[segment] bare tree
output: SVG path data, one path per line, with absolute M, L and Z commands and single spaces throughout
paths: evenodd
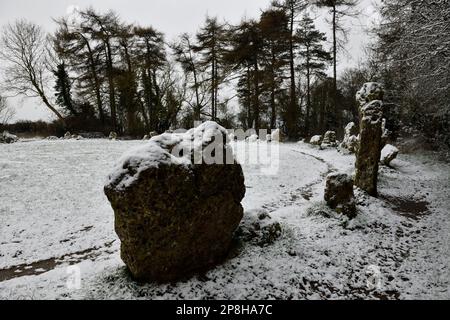
M 4 90 L 15 95 L 23 95 L 29 97 L 39 97 L 45 105 L 50 110 L 64 123 L 64 119 L 60 112 L 52 105 L 46 93 L 46 85 L 48 82 L 49 69 L 48 71 L 48 41 L 46 36 L 42 29 L 37 25 L 23 20 L 19 20 L 14 23 L 7 25 L 3 30 L 0 42 L 0 58 L 5 62 L 4 73 Z
M 14 116 L 15 114 L 15 110 L 10 107 L 7 103 L 6 98 L 0 96 L 0 125 L 4 125 L 8 123 Z

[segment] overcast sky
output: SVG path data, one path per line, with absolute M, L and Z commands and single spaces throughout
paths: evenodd
M 211 16 L 217 16 L 232 23 L 237 23 L 244 17 L 255 18 L 260 15 L 261 9 L 266 8 L 272 0 L 12 0 L 0 0 L 0 26 L 20 18 L 24 18 L 41 25 L 45 30 L 50 32 L 56 29 L 52 19 L 66 15 L 74 7 L 84 8 L 90 6 L 101 11 L 112 9 L 118 12 L 122 19 L 130 23 L 135 22 L 142 25 L 150 25 L 165 33 L 168 40 L 174 39 L 178 35 L 184 32 L 195 33 L 203 22 L 207 14 Z M 348 48 L 349 55 L 340 57 L 339 70 L 358 63 L 363 56 L 363 48 L 368 42 L 364 29 L 373 18 L 374 9 L 371 0 L 362 0 L 361 9 L 363 13 L 361 18 L 351 21 L 348 25 L 351 30 Z M 36 99 L 10 99 L 9 103 L 15 106 L 17 112 L 15 120 L 24 119 L 35 120 L 39 119 L 48 120 L 53 116 Z M 328 32 L 329 28 L 320 16 L 317 21 L 317 26 L 324 32 Z

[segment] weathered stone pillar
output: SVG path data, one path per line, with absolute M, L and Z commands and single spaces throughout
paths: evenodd
M 366 83 L 363 87 L 357 94 L 357 99 L 360 103 L 360 137 L 359 146 L 356 159 L 356 166 L 355 185 L 373 196 L 377 196 L 377 186 L 379 162 L 381 155 L 382 143 L 383 103 L 381 99 L 383 98 L 383 91 L 380 84 L 376 83 Z

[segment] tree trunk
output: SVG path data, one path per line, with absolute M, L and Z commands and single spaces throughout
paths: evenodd
M 337 18 L 336 5 L 333 5 L 332 9 L 333 13 L 333 22 L 332 20 L 333 28 L 333 97 L 334 109 L 336 120 L 336 124 L 339 129 L 341 125 L 339 110 L 338 106 L 337 75 L 337 22 Z
M 290 22 L 290 31 L 291 33 L 289 41 L 290 59 L 290 97 L 289 110 L 287 114 L 288 119 L 287 120 L 288 134 L 290 138 L 296 138 L 297 132 L 297 117 L 296 94 L 296 84 L 295 75 L 294 38 L 293 40 L 294 34 L 294 10 L 292 7 L 291 11 Z
M 257 131 L 257 133 L 260 128 L 260 108 L 259 97 L 260 93 L 259 86 L 259 74 L 258 61 L 256 57 L 255 56 L 254 63 L 254 85 L 255 89 L 254 100 L 254 114 L 255 128 L 253 128 Z
M 310 56 L 309 47 L 307 47 L 306 70 L 307 68 L 307 103 L 306 107 L 305 128 L 305 134 L 308 136 L 310 133 L 310 119 L 311 99 L 311 87 L 310 85 L 311 81 L 310 76 L 311 78 L 310 71 Z
M 107 71 L 108 75 L 109 91 L 110 101 L 111 117 L 113 130 L 117 132 L 118 131 L 117 122 L 117 116 L 116 103 L 115 90 L 113 73 L 113 69 L 112 54 L 111 47 L 109 41 L 106 41 L 106 46 L 107 52 L 106 57 L 107 55 Z
M 201 110 L 199 92 L 199 86 L 198 82 L 197 73 L 195 66 L 194 65 L 192 66 L 193 68 L 194 84 L 196 100 L 196 104 L 194 110 L 194 120 L 197 121 L 201 121 Z
M 252 128 L 253 122 L 252 116 L 251 97 L 251 74 L 249 66 L 247 69 L 247 98 L 246 100 L 248 105 L 247 106 L 247 124 L 248 128 L 246 129 Z
M 57 109 L 53 107 L 48 100 L 45 94 L 39 85 L 33 79 L 32 83 L 38 94 L 42 100 L 43 103 L 56 115 L 63 125 L 65 127 L 66 127 L 66 123 L 64 118 L 61 114 L 61 113 L 56 110 Z
M 89 56 L 89 63 L 93 79 L 94 79 L 94 88 L 99 116 L 101 123 L 104 124 L 105 120 L 102 102 L 100 90 L 100 83 L 95 66 L 94 55 L 91 47 L 88 40 L 80 33 L 80 35 L 85 43 L 88 50 Z
M 212 71 L 211 69 L 212 74 L 211 91 L 211 117 L 212 121 L 215 121 L 215 100 L 216 102 L 215 95 L 215 62 L 213 57 L 212 66 Z

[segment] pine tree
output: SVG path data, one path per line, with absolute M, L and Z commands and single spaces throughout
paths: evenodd
M 59 59 L 65 61 L 67 69 L 76 74 L 78 94 L 86 100 L 92 99 L 92 103 L 96 105 L 99 119 L 104 125 L 106 121 L 105 113 L 103 107 L 103 97 L 102 92 L 103 78 L 101 74 L 101 67 L 102 63 L 101 56 L 103 49 L 94 45 L 88 32 L 86 32 L 86 28 L 82 28 L 81 24 L 69 24 L 66 18 L 56 20 L 58 28 L 54 36 L 54 49 Z
M 298 126 L 300 111 L 299 112 L 300 107 L 298 101 L 296 77 L 296 71 L 295 73 L 296 66 L 295 62 L 296 60 L 296 56 L 295 52 L 297 43 L 295 33 L 298 15 L 306 9 L 308 5 L 308 1 L 302 0 L 285 0 L 281 3 L 274 3 L 274 6 L 281 8 L 285 11 L 289 19 L 289 26 L 288 24 L 290 35 L 288 40 L 289 48 L 289 69 L 290 73 L 289 78 L 290 82 L 289 93 L 289 104 L 285 113 L 287 133 L 290 139 L 296 139 L 298 136 Z
M 220 86 L 225 75 L 222 60 L 226 43 L 226 30 L 225 25 L 218 22 L 217 18 L 207 17 L 204 25 L 197 34 L 197 39 L 198 45 L 195 47 L 195 51 L 201 53 L 203 58 L 200 63 L 205 67 L 210 68 L 210 83 L 211 105 L 211 120 L 217 120 L 218 92 Z
M 164 43 L 164 35 L 151 27 L 134 27 L 134 34 L 136 38 L 136 63 L 141 70 L 141 77 L 142 90 L 141 95 L 144 101 L 143 104 L 146 110 L 143 110 L 144 119 L 147 124 L 147 130 L 154 131 L 158 130 L 159 124 L 159 120 L 158 115 L 162 106 L 159 84 L 158 85 L 157 76 L 158 72 L 165 66 L 167 58 Z
M 76 116 L 78 113 L 74 106 L 72 99 L 71 86 L 71 80 L 68 73 L 66 69 L 65 63 L 64 62 L 57 65 L 57 69 L 53 71 L 53 73 L 56 79 L 56 82 L 54 87 L 56 100 L 56 104 L 59 106 L 69 114 Z
M 226 60 L 232 67 L 235 71 L 244 73 L 247 81 L 240 83 L 246 87 L 246 91 L 250 96 L 245 99 L 252 103 L 246 106 L 251 109 L 252 120 L 254 123 L 254 129 L 259 131 L 261 122 L 261 103 L 260 99 L 262 86 L 262 71 L 260 68 L 264 53 L 264 44 L 259 23 L 251 20 L 249 21 L 244 21 L 232 30 L 231 44 L 231 48 L 226 56 Z
M 309 136 L 310 132 L 311 98 L 311 83 L 313 77 L 317 77 L 324 78 L 325 76 L 324 70 L 326 69 L 327 63 L 331 61 L 331 55 L 323 48 L 323 44 L 326 40 L 325 34 L 317 30 L 313 21 L 309 16 L 305 15 L 300 24 L 300 27 L 297 31 L 297 36 L 299 43 L 299 51 L 300 55 L 303 59 L 302 63 L 299 67 L 306 72 L 307 91 L 305 123 L 305 134 Z
M 118 117 L 116 95 L 115 79 L 114 64 L 117 52 L 116 48 L 113 44 L 114 40 L 118 33 L 121 27 L 118 15 L 114 11 L 110 11 L 104 14 L 100 14 L 91 8 L 79 12 L 84 21 L 81 25 L 85 32 L 89 33 L 92 40 L 95 40 L 97 45 L 103 50 L 104 58 L 105 74 L 108 84 L 110 113 L 111 119 L 111 124 L 114 131 L 118 132 L 120 129 L 117 123 Z
M 270 8 L 262 13 L 259 24 L 264 44 L 263 48 L 264 54 L 262 63 L 264 71 L 264 90 L 268 95 L 270 114 L 270 129 L 275 129 L 278 113 L 276 100 L 279 93 L 284 90 L 283 85 L 283 81 L 286 76 L 286 68 L 289 64 L 289 40 L 290 36 L 289 25 L 289 19 L 284 10 L 274 8 Z

